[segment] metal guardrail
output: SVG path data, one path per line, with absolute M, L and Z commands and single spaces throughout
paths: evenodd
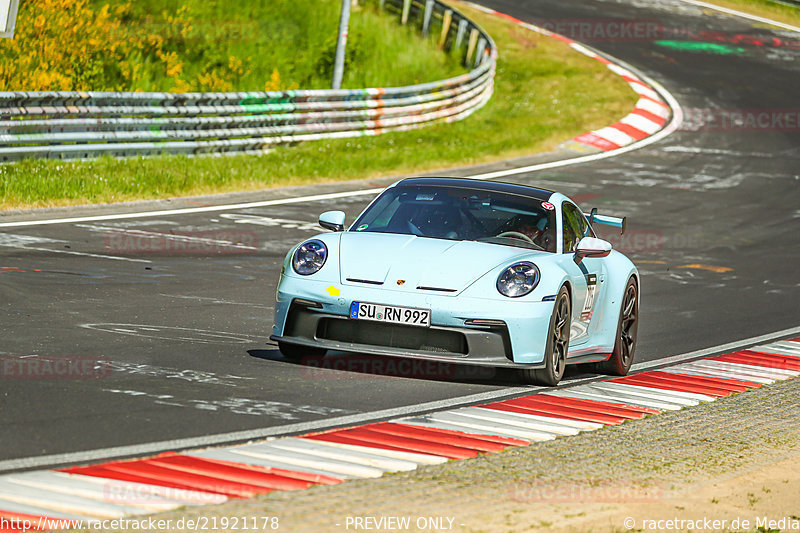
M 770 0 L 771 2 L 786 5 L 792 7 L 800 8 L 800 0 Z
M 277 144 L 332 138 L 378 135 L 385 132 L 407 130 L 433 123 L 461 120 L 485 104 L 492 94 L 497 52 L 491 37 L 461 13 L 437 0 L 370 0 L 379 2 L 380 8 L 397 14 L 402 24 L 416 24 L 423 35 L 439 32 L 439 46 L 450 53 L 460 53 L 472 70 L 463 75 L 445 80 L 404 87 L 345 90 L 300 90 L 277 92 L 211 93 L 18 92 L 0 92 L 0 162 L 12 162 L 26 158 L 85 159 L 106 155 L 121 157 L 137 155 L 232 153 L 262 152 Z

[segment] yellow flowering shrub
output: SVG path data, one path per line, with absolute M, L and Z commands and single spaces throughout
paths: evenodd
M 0 91 L 119 91 L 142 90 L 179 92 L 198 91 L 234 91 L 234 82 L 251 72 L 241 59 L 231 56 L 222 61 L 213 57 L 207 61 L 198 60 L 191 73 L 187 72 L 186 63 L 197 33 L 185 5 L 172 14 L 165 11 L 157 18 L 134 19 L 129 1 L 97 7 L 88 0 L 30 0 L 21 2 L 14 39 L 0 39 Z
M 162 91 L 183 92 L 325 89 L 330 87 L 337 40 L 340 0 L 221 0 L 20 0 L 14 39 L 0 39 L 0 91 Z M 353 12 L 346 51 L 344 87 L 387 87 L 431 81 L 433 73 L 443 69 L 453 76 L 464 72 L 454 55 L 443 54 L 433 46 L 410 47 L 410 42 L 418 42 L 418 30 L 399 26 L 394 15 L 378 13 L 376 0 Z
M 120 38 L 119 30 L 121 15 L 128 4 L 120 4 L 113 8 L 107 5 L 97 10 L 89 9 L 87 0 L 36 0 L 20 2 L 15 38 L 0 40 L 0 90 L 123 90 L 127 79 L 133 76 L 133 67 L 125 61 L 132 43 Z

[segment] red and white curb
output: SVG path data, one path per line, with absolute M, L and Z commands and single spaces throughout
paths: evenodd
M 76 526 L 58 519 L 92 520 L 116 518 L 166 511 L 185 506 L 212 504 L 278 491 L 301 490 L 315 485 L 336 484 L 351 478 L 377 478 L 388 472 L 412 471 L 421 465 L 432 465 L 564 437 L 654 415 L 667 410 L 678 410 L 800 375 L 800 337 L 678 364 L 673 366 L 502 401 L 293 437 L 276 438 L 254 443 L 176 453 L 170 452 L 143 459 L 112 461 L 100 464 L 0 475 L 0 533 L 16 533 L 26 530 L 50 530 Z
M 579 43 L 569 38 L 532 24 L 527 23 L 514 17 L 473 3 L 467 2 L 470 6 L 484 12 L 503 18 L 532 31 L 564 42 L 576 51 L 602 63 L 610 70 L 623 78 L 638 95 L 639 99 L 630 114 L 615 123 L 600 129 L 586 132 L 571 140 L 593 151 L 607 151 L 616 150 L 651 136 L 665 127 L 672 113 L 671 107 L 654 88 L 634 73 Z

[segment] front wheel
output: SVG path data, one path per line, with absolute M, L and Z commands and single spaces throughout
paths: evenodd
M 327 351 L 326 349 L 309 347 L 282 342 L 278 342 L 278 347 L 281 354 L 287 359 L 293 361 L 298 361 L 305 357 L 317 357 L 324 356 Z
M 627 374 L 631 367 L 634 358 L 638 329 L 638 288 L 635 278 L 631 277 L 627 283 L 622 300 L 614 348 L 609 359 L 596 365 L 596 369 L 598 373 L 623 376 Z
M 541 369 L 530 370 L 526 369 L 521 370 L 523 382 L 547 386 L 556 386 L 564 375 L 569 342 L 571 322 L 571 305 L 569 293 L 566 287 L 562 287 L 556 298 L 554 307 L 549 326 L 548 337 L 545 353 L 545 367 Z

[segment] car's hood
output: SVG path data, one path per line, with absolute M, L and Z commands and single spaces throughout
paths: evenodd
M 343 232 L 340 241 L 340 275 L 342 284 L 382 284 L 382 288 L 390 290 L 417 291 L 419 286 L 436 290 L 438 294 L 455 296 L 492 269 L 522 256 L 528 257 L 537 251 L 507 246 L 469 241 L 456 241 L 395 234 Z

